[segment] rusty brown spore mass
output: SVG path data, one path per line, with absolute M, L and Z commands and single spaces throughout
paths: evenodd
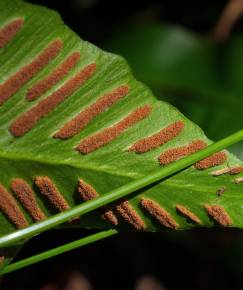
M 201 140 L 195 140 L 189 144 L 181 147 L 177 147 L 175 148 L 169 149 L 161 154 L 158 159 L 161 165 L 165 165 L 175 161 L 183 157 L 190 155 L 207 147 L 207 143 Z M 216 166 L 222 164 L 227 160 L 227 156 L 225 152 L 218 152 L 196 163 L 195 166 L 196 168 L 201 170 Z
M 224 227 L 230 226 L 232 225 L 232 221 L 230 217 L 226 211 L 225 210 L 223 206 L 217 205 L 205 205 L 205 208 L 207 212 L 216 222 L 222 226 L 226 226 Z
M 157 133 L 149 137 L 144 138 L 138 141 L 129 148 L 129 151 L 133 151 L 137 153 L 144 153 L 149 151 L 166 143 L 174 138 L 183 130 L 184 126 L 184 122 L 182 121 L 177 121 L 169 125 Z
M 142 198 L 140 202 L 141 207 L 145 210 L 161 224 L 166 227 L 169 228 L 173 229 L 177 229 L 179 225 L 178 224 L 168 212 L 164 209 L 157 203 L 150 199 L 144 198 Z
M 21 18 L 17 18 L 19 19 L 14 20 L 7 24 L 3 27 L 0 30 L 0 49 L 4 48 L 14 37 L 19 31 L 23 25 L 24 24 L 24 20 Z
M 142 231 L 146 229 L 146 225 L 139 215 L 137 213 L 132 206 L 127 200 L 123 200 L 123 201 L 119 203 L 116 207 L 116 209 L 119 213 L 133 228 L 137 230 Z
M 151 106 L 147 105 L 144 106 L 139 108 L 135 110 L 124 118 L 124 119 L 112 126 L 107 128 L 102 131 L 95 134 L 85 139 L 77 146 L 77 150 L 83 154 L 87 154 L 94 151 L 103 146 L 107 144 L 116 138 L 124 131 L 131 126 L 145 118 L 150 114 L 151 110 Z
M 11 189 L 15 194 L 19 200 L 32 217 L 34 221 L 40 221 L 45 219 L 46 217 L 45 215 L 39 207 L 36 200 L 34 193 L 30 186 L 24 180 L 19 178 L 16 178 L 12 180 L 11 185 Z
M 29 225 L 25 217 L 17 203 L 13 197 L 6 189 L 1 183 L 0 185 L 0 208 L 1 210 L 17 228 L 23 228 L 28 226 Z
M 197 224 L 201 224 L 201 220 L 187 208 L 184 206 L 180 205 L 176 205 L 176 207 L 177 211 L 187 218 L 191 220 L 192 221 Z
M 35 75 L 45 67 L 51 60 L 55 58 L 60 51 L 63 45 L 61 39 L 57 39 L 52 42 L 36 57 L 28 64 L 27 64 L 18 71 L 8 79 L 4 83 L 0 85 L 0 105 L 2 105 L 22 87 L 26 83 Z
M 61 212 L 67 210 L 71 208 L 63 196 L 59 191 L 56 186 L 49 177 L 45 176 L 37 176 L 35 179 L 35 183 L 36 185 L 39 189 L 42 194 L 47 197 L 47 198 L 56 209 Z
M 82 111 L 74 118 L 62 127 L 54 136 L 55 138 L 66 139 L 70 138 L 77 134 L 83 129 L 96 117 L 114 104 L 120 99 L 128 94 L 129 89 L 128 86 L 124 85 L 117 88 L 101 97 L 94 103 Z
M 36 123 L 45 116 L 52 111 L 61 103 L 74 93 L 88 78 L 92 76 L 96 69 L 96 64 L 90 64 L 80 71 L 73 77 L 69 80 L 60 88 L 49 96 L 42 100 L 35 106 L 26 112 L 21 115 L 11 124 L 9 129 L 12 135 L 16 137 L 21 137 L 33 128 Z

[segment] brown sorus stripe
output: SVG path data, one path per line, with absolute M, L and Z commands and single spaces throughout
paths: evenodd
M 181 205 L 176 205 L 176 208 L 178 211 L 179 212 L 187 218 L 188 218 L 194 222 L 194 223 L 201 224 L 201 220 L 198 217 L 185 207 Z
M 30 186 L 22 179 L 18 178 L 17 178 L 12 181 L 11 186 L 12 191 L 13 191 L 22 204 L 30 214 L 34 221 L 40 221 L 45 219 L 46 217 L 44 213 L 42 211 L 38 206 L 34 193 Z
M 77 150 L 84 154 L 87 154 L 94 151 L 110 142 L 119 136 L 122 132 L 136 123 L 141 120 L 145 118 L 150 114 L 151 110 L 151 106 L 147 105 L 144 106 L 139 108 L 135 110 L 124 118 L 124 119 L 112 126 L 107 128 L 100 132 L 83 140 L 77 147 Z
M 240 178 L 235 178 L 234 182 L 237 184 L 242 183 L 243 181 L 243 177 L 238 177 Z
M 36 123 L 42 118 L 44 117 L 58 106 L 62 102 L 75 92 L 95 71 L 96 67 L 96 64 L 90 64 L 80 71 L 73 77 L 64 84 L 63 86 L 46 98 L 38 103 L 37 105 L 21 115 L 12 123 L 10 127 L 10 131 L 13 136 L 18 137 L 22 136 L 33 128 Z
M 127 200 L 124 200 L 116 206 L 117 211 L 118 211 L 123 218 L 137 230 L 145 230 L 146 228 L 146 226 L 144 222 L 134 209 Z
M 46 77 L 35 84 L 29 89 L 28 88 L 27 94 L 26 96 L 27 100 L 32 101 L 38 98 L 66 76 L 71 69 L 77 64 L 80 58 L 80 53 L 78 52 L 74 52 L 66 58 L 61 64 L 48 75 Z
M 51 60 L 55 58 L 60 51 L 62 47 L 62 41 L 59 39 L 57 39 L 52 42 L 31 62 L 23 67 L 16 73 L 4 82 L 0 87 L 0 105 L 1 105 L 6 101 L 13 95 L 27 82 L 35 75 L 47 65 Z
M 81 197 L 84 201 L 87 201 L 95 198 L 99 196 L 98 192 L 90 185 L 80 179 L 79 181 L 78 190 L 79 193 Z M 118 225 L 118 220 L 116 216 L 113 212 L 112 210 L 108 209 L 105 207 L 103 207 L 102 219 L 107 220 L 107 221 L 114 225 Z
M 239 174 L 239 173 L 243 172 L 243 166 L 234 166 L 236 167 L 231 167 L 225 168 L 218 170 L 215 171 L 211 173 L 214 176 L 221 176 L 219 175 L 228 174 L 226 173 L 233 175 Z
M 163 153 L 159 156 L 159 160 L 160 164 L 165 165 L 177 160 L 183 157 L 194 153 L 206 147 L 206 143 L 205 142 L 200 140 L 195 140 L 197 141 L 194 141 L 188 145 L 176 148 L 169 149 Z
M 169 125 L 157 133 L 149 137 L 142 139 L 138 141 L 129 148 L 129 151 L 134 151 L 137 153 L 144 153 L 151 150 L 152 149 L 160 146 L 166 143 L 175 137 L 183 130 L 184 126 L 184 122 L 182 121 L 177 121 L 174 123 Z
M 219 205 L 205 205 L 205 208 L 208 214 L 219 224 L 223 226 L 228 226 L 232 225 L 232 223 L 231 219 L 223 207 Z
M 117 226 L 118 224 L 118 220 L 116 216 L 112 210 L 107 209 L 106 211 L 105 209 L 102 215 L 102 218 L 107 221 L 111 223 L 112 225 Z
M 195 166 L 196 168 L 201 170 L 216 166 L 222 164 L 227 160 L 227 156 L 225 152 L 218 152 L 196 163 Z
M 220 169 L 212 172 L 211 174 L 214 176 L 219 176 L 230 172 L 231 168 L 222 168 L 224 169 Z
M 234 175 L 238 174 L 242 172 L 243 172 L 243 166 L 238 166 L 236 167 L 232 167 L 229 172 L 229 174 Z
M 0 184 L 0 208 L 2 211 L 17 228 L 23 228 L 29 225 L 18 205 L 12 195 Z
M 0 256 L 0 264 L 4 262 L 5 258 L 4 256 Z
M 174 229 L 178 228 L 178 224 L 177 223 L 166 210 L 165 210 L 157 203 L 149 199 L 142 198 L 140 202 L 141 205 L 143 209 L 144 209 L 159 222 L 164 226 L 168 228 Z
M 94 103 L 79 113 L 75 118 L 70 121 L 59 130 L 54 136 L 54 137 L 62 139 L 67 139 L 72 137 L 77 134 L 85 127 L 97 116 L 103 112 L 108 108 L 110 107 L 120 99 L 126 95 L 127 95 L 129 90 L 128 86 L 124 85 L 117 88 L 101 97 Z
M 25 21 L 21 18 L 14 20 L 10 22 L 10 23 L 6 25 L 2 28 L 0 30 L 0 48 L 2 48 L 6 46 L 18 32 L 21 28 L 24 22 Z
M 78 191 L 81 197 L 84 201 L 87 201 L 95 198 L 99 196 L 99 195 L 95 189 L 89 184 L 80 179 L 79 182 L 78 187 Z
M 207 146 L 207 143 L 201 140 L 196 140 L 194 141 L 188 145 L 176 148 L 169 149 L 160 155 L 158 159 L 159 159 L 160 164 L 165 165 L 177 160 L 183 157 L 194 153 L 200 150 L 201 150 Z M 227 155 L 223 152 L 218 152 L 196 163 L 195 166 L 198 169 L 207 169 L 207 168 L 222 164 L 223 163 L 227 160 Z
M 67 202 L 57 188 L 50 178 L 46 176 L 44 177 L 42 177 L 38 176 L 37 178 L 36 176 L 35 183 L 36 185 L 39 189 L 41 193 L 47 197 L 49 201 L 53 204 L 56 209 L 61 212 L 62 211 L 68 210 L 70 207 Z

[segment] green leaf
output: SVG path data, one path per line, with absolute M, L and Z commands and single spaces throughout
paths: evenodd
M 149 89 L 134 79 L 128 66 L 123 58 L 103 51 L 83 40 L 65 26 L 59 16 L 53 11 L 17 0 L 0 0 L 0 61 L 1 65 L 0 80 L 0 196 L 1 200 L 0 229 L 1 236 L 16 230 L 16 226 L 21 227 L 83 202 L 87 199 L 109 192 L 136 179 L 144 177 L 172 160 L 173 153 L 190 154 L 211 143 L 200 129 L 172 106 L 165 102 L 157 100 Z M 120 230 L 133 230 L 158 231 L 168 229 L 189 229 L 195 227 L 211 227 L 216 225 L 238 227 L 243 227 L 242 212 L 242 184 L 236 184 L 231 168 L 241 169 L 242 162 L 228 152 L 221 152 L 204 161 L 164 180 L 135 193 L 125 202 L 118 202 L 107 208 L 85 215 L 78 221 L 71 221 L 65 225 L 97 229 L 109 229 L 115 227 Z M 161 131 L 160 136 L 146 143 L 151 150 L 139 153 L 135 150 L 145 151 L 144 139 L 152 136 Z M 212 173 L 225 168 L 228 173 L 215 177 Z M 69 130 L 59 130 L 73 119 L 77 120 L 69 126 Z M 41 81 L 41 84 L 34 94 L 32 88 Z M 207 167 L 206 169 L 199 168 L 199 164 Z M 243 176 L 240 172 L 236 178 Z M 11 256 L 7 256 L 6 263 Z

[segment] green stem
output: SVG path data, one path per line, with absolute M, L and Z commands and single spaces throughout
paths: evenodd
M 76 206 L 69 210 L 53 216 L 41 222 L 36 223 L 24 229 L 19 230 L 0 238 L 0 247 L 4 247 L 16 242 L 29 238 L 37 234 L 54 227 L 71 219 L 89 212 L 128 195 L 129 194 L 145 187 L 171 175 L 217 152 L 242 140 L 243 140 L 243 130 L 242 130 L 206 147 L 206 148 L 169 165 L 153 172 L 142 178 L 133 181 L 125 185 L 106 194 L 84 203 L 80 205 Z
M 33 256 L 14 263 L 7 266 L 0 272 L 1 275 L 9 273 L 28 266 L 41 261 L 45 260 L 63 253 L 77 248 L 94 242 L 116 234 L 118 233 L 118 231 L 114 229 L 103 231 L 102 231 L 86 237 L 55 248 L 44 252 Z

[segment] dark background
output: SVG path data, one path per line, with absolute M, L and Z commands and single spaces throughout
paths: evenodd
M 218 290 L 231 289 L 242 289 L 243 281 L 242 273 L 243 269 L 243 238 L 241 230 L 213 230 L 204 229 L 184 232 L 150 233 L 124 233 L 92 244 L 18 271 L 4 277 L 2 289 L 6 290 L 39 289 L 48 290 L 65 289 L 71 276 L 76 272 L 81 273 L 89 280 L 94 289 L 110 290 L 108 289 L 125 290 L 134 289 L 139 280 L 145 276 L 151 276 L 157 279 L 166 288 L 140 288 L 146 290 L 179 289 Z M 85 234 L 91 234 L 91 231 L 71 230 L 53 231 L 42 234 L 25 245 L 17 259 L 26 257 L 47 249 L 81 237 Z M 44 285 L 53 283 L 59 288 L 44 288 Z M 87 290 L 81 287 L 79 288 L 68 288 L 68 290 Z
M 181 1 L 177 0 L 168 0 L 154 1 L 150 0 L 116 1 L 86 0 L 51 0 L 47 1 L 41 0 L 29 0 L 29 2 L 46 6 L 60 12 L 65 23 L 83 38 L 101 47 L 104 45 L 105 40 L 113 36 L 115 30 L 134 22 L 151 20 L 164 21 L 179 24 L 195 31 L 202 33 L 207 32 L 214 26 L 220 15 L 227 1 L 223 0 L 200 0 L 194 1 L 185 0 Z M 238 23 L 235 29 L 240 29 L 242 25 Z
M 90 282 L 93 289 L 106 290 L 112 289 L 121 290 L 135 289 L 136 283 L 145 275 L 149 275 L 155 278 L 169 290 L 187 289 L 218 290 L 240 290 L 243 286 L 243 236 L 242 231 L 217 229 L 211 230 L 204 229 L 185 232 L 167 232 L 158 234 L 126 233 L 96 243 L 21 270 L 4 277 L 1 288 L 5 290 L 38 289 L 54 290 L 65 289 L 72 273 L 82 273 Z M 161 1 L 144 1 L 140 0 L 132 1 L 62 0 L 38 1 L 33 0 L 28 2 L 41 4 L 59 11 L 66 23 L 83 38 L 103 48 L 119 29 L 140 22 L 144 23 L 151 21 L 158 23 L 166 22 L 180 25 L 200 35 L 209 33 L 216 23 L 227 1 L 212 0 L 182 1 L 165 0 Z M 78 230 L 65 230 L 61 231 L 52 231 L 36 237 L 26 245 L 18 258 L 20 259 L 50 248 L 78 238 L 91 232 Z M 234 27 L 234 31 L 241 33 L 243 28 L 240 20 Z M 159 290 L 164 289 L 152 286 L 143 290 Z M 85 290 L 88 288 L 73 288 L 67 290 Z M 52 288 L 44 285 L 53 283 Z

